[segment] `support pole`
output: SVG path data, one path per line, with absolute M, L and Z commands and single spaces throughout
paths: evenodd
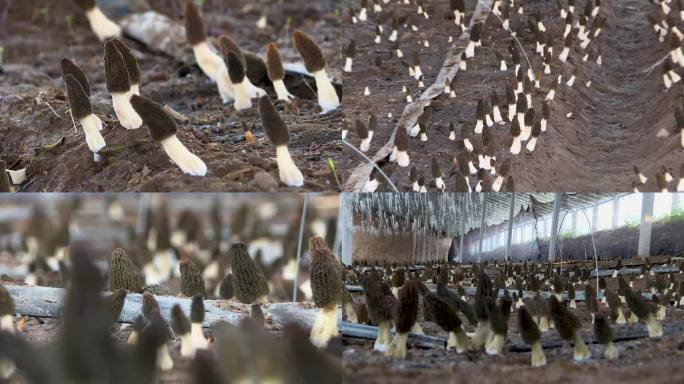
M 642 260 L 650 255 L 650 248 L 652 228 L 654 203 L 654 193 L 642 193 L 642 203 L 641 218 L 639 230 L 638 255 Z
M 301 216 L 300 222 L 299 235 L 297 249 L 296 269 L 295 274 L 293 288 L 293 302 L 297 302 L 297 295 L 299 279 L 299 270 L 300 266 L 303 236 L 306 218 L 308 201 L 308 193 L 304 193 L 304 198 Z
M 561 204 L 562 196 L 562 192 L 556 192 L 554 198 L 554 202 L 552 218 L 551 237 L 549 247 L 548 261 L 553 262 L 555 258 L 555 250 L 558 232 L 559 216 Z
M 480 263 L 482 258 L 483 241 L 485 232 L 485 220 L 487 200 L 487 193 L 480 193 L 482 205 L 481 210 L 480 230 L 479 235 L 478 255 L 477 258 L 477 262 Z
M 463 263 L 464 249 L 464 242 L 465 220 L 465 203 L 464 201 L 461 210 L 460 230 L 459 239 L 459 244 L 458 261 L 459 263 Z
M 507 233 L 505 251 L 505 261 L 510 261 L 511 255 L 512 236 L 513 228 L 513 224 L 515 205 L 515 191 L 511 195 L 510 207 L 509 214 L 509 218 L 507 228 Z
M 621 198 L 617 197 L 612 201 L 612 219 L 611 228 L 614 229 L 618 227 L 619 215 L 619 211 L 620 199 Z

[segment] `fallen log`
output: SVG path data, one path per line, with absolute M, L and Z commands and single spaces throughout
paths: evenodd
M 63 301 L 66 290 L 58 288 L 12 285 L 4 285 L 14 300 L 17 313 L 22 316 L 49 318 L 61 318 L 63 311 Z M 313 304 L 301 303 L 271 303 L 262 305 L 264 315 L 271 318 L 277 325 L 283 325 L 295 321 L 306 327 L 310 328 L 316 318 L 316 309 Z M 210 327 L 215 323 L 224 321 L 237 325 L 241 319 L 249 316 L 248 305 L 221 300 L 204 300 L 205 318 L 202 327 Z M 122 312 L 117 321 L 121 323 L 132 323 L 141 312 L 142 304 L 142 294 L 129 293 L 126 298 Z M 190 314 L 191 299 L 171 296 L 154 296 L 160 307 L 162 316 L 168 321 L 171 309 L 175 304 L 179 304 L 185 313 Z

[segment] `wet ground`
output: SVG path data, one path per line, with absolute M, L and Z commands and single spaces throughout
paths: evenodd
M 192 63 L 178 61 L 151 51 L 141 44 L 126 39 L 137 57 L 143 74 L 141 93 L 185 116 L 187 121 L 179 123 L 179 138 L 193 152 L 205 161 L 210 172 L 201 178 L 184 175 L 167 157 L 160 145 L 152 143 L 145 129 L 127 131 L 118 124 L 104 85 L 102 45 L 90 30 L 86 19 L 75 5 L 30 0 L 11 3 L 0 29 L 0 43 L 4 48 L 3 72 L 0 76 L 0 156 L 12 170 L 28 167 L 29 179 L 17 190 L 26 191 L 271 191 L 280 190 L 330 191 L 339 189 L 337 180 L 328 163 L 338 164 L 340 159 L 339 126 L 340 110 L 321 116 L 313 91 L 313 78 L 291 75 L 285 80 L 292 93 L 299 97 L 293 105 L 276 104 L 290 131 L 290 150 L 294 160 L 305 176 L 304 188 L 289 188 L 279 183 L 274 148 L 264 134 L 256 107 L 239 114 L 229 105 L 222 104 L 215 85 Z M 341 62 L 337 54 L 339 27 L 335 1 L 311 2 L 298 1 L 263 1 L 257 5 L 246 1 L 206 2 L 204 13 L 209 36 L 230 35 L 244 50 L 263 56 L 266 44 L 276 42 L 285 62 L 300 60 L 292 45 L 290 34 L 295 27 L 312 35 L 322 48 L 328 60 L 329 74 L 339 81 Z M 106 125 L 103 134 L 107 145 L 101 152 L 101 161 L 94 162 L 80 127 L 75 128 L 68 112 L 69 104 L 59 70 L 59 60 L 69 56 L 84 70 L 91 83 L 93 109 Z M 268 16 L 269 26 L 261 32 L 254 27 L 263 12 Z M 249 145 L 244 138 L 242 123 L 253 129 L 255 141 Z M 162 6 L 170 16 L 180 20 L 178 10 Z M 271 85 L 261 84 L 275 98 Z
M 675 131 L 674 110 L 682 93 L 681 82 L 666 92 L 661 77 L 661 65 L 650 68 L 668 53 L 658 40 L 647 18 L 657 7 L 652 3 L 635 0 L 601 2 L 600 15 L 607 18 L 602 33 L 590 44 L 587 52 L 602 52 L 602 66 L 591 60 L 582 62 L 583 54 L 577 46 L 571 52 L 565 65 L 557 59 L 562 48 L 564 23 L 554 2 L 525 2 L 525 15 L 513 15 L 511 25 L 536 71 L 542 66 L 541 55 L 534 53 L 534 36 L 527 27 L 527 20 L 539 11 L 546 28 L 555 35 L 552 75 L 543 75 L 540 88 L 531 95 L 538 119 L 542 101 L 559 72 L 563 74 L 563 83 L 550 105 L 551 115 L 546 133 L 541 136 L 533 154 L 524 149 L 519 156 L 510 155 L 509 123 L 492 127 L 497 145 L 497 164 L 510 157 L 516 191 L 631 191 L 634 178 L 632 168 L 635 164 L 650 178 L 641 190 L 656 190 L 655 174 L 665 165 L 675 176 L 684 157 L 679 134 Z M 367 154 L 376 161 L 382 158 L 377 152 L 390 141 L 407 104 L 401 86 L 406 87 L 415 101 L 423 91 L 407 71 L 414 53 L 419 51 L 425 87 L 432 85 L 444 63 L 448 50 L 453 49 L 449 36 L 456 40 L 460 34 L 449 11 L 449 1 L 442 0 L 426 3 L 429 20 L 417 13 L 415 5 L 386 4 L 379 14 L 369 11 L 369 21 L 351 24 L 351 18 L 345 19 L 344 46 L 352 39 L 356 41 L 357 53 L 352 73 L 344 73 L 345 92 L 344 113 L 352 122 L 357 118 L 365 120 L 372 111 L 378 119 L 378 128 Z M 506 47 L 513 42 L 511 35 L 502 28 L 499 20 L 490 14 L 486 20 L 481 47 L 467 63 L 467 71 L 458 71 L 451 86 L 455 91 L 455 99 L 442 94 L 432 101 L 433 112 L 426 143 L 412 137 L 409 142 L 410 167 L 400 168 L 395 164 L 383 168 L 400 190 L 410 190 L 409 169 L 413 166 L 431 182 L 430 166 L 431 158 L 436 158 L 447 177 L 447 188 L 454 189 L 453 160 L 460 151 L 456 143 L 448 140 L 450 122 L 456 126 L 456 136 L 460 139 L 460 126 L 465 121 L 474 123 L 477 100 L 496 90 L 503 107 L 506 80 L 512 76 L 513 66 Z M 346 190 L 359 190 L 370 173 L 363 159 L 345 148 L 345 180 L 358 176 L 344 186 Z M 398 33 L 403 59 L 396 58 L 393 43 L 388 41 L 393 11 L 399 13 L 404 21 Z M 495 50 L 506 56 L 508 71 L 500 72 Z M 381 23 L 384 29 L 380 45 L 374 42 L 376 23 Z M 576 66 L 580 69 L 572 88 L 564 84 Z M 470 18 L 477 2 L 466 1 L 466 19 Z M 352 126 L 348 140 L 357 147 L 360 141 Z M 471 134 L 475 147 L 481 146 L 481 136 Z M 662 129 L 670 132 L 669 137 L 656 137 Z M 363 96 L 364 87 L 369 87 L 370 95 Z M 581 10 L 585 4 L 582 0 L 576 7 Z M 358 9 L 358 0 L 349 2 Z M 501 107 L 504 117 L 508 108 Z

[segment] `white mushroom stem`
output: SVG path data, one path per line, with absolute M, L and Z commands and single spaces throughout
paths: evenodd
M 5 331 L 10 333 L 14 333 L 13 315 L 9 314 L 8 314 L 1 317 L 0 318 L 0 329 L 1 331 Z
M 435 179 L 436 187 L 441 190 L 443 190 L 447 187 L 446 186 L 442 177 L 439 177 Z
M 512 121 L 515 116 L 516 108 L 515 104 L 509 104 L 508 107 L 508 120 L 511 121 Z
M 185 333 L 187 334 L 180 335 L 181 343 L 180 353 L 182 357 L 189 358 L 190 358 L 194 357 L 195 353 L 195 351 L 192 346 L 191 338 L 191 334 L 189 333 Z
M 360 146 L 360 150 L 363 152 L 367 152 L 369 148 L 371 141 L 371 137 L 369 134 L 369 136 L 361 141 Z
M 15 185 L 18 185 L 22 183 L 26 180 L 26 168 L 18 170 L 7 170 L 7 172 L 10 178 L 11 183 Z
M 304 185 L 304 178 L 301 172 L 295 164 L 286 145 L 276 146 L 276 160 L 279 172 L 280 181 L 289 186 L 300 187 Z
M 655 338 L 660 337 L 663 335 L 663 331 L 661 323 L 659 322 L 654 314 L 650 314 L 646 319 L 646 323 L 649 335 L 649 338 Z
M 516 155 L 520 153 L 521 147 L 521 141 L 519 136 L 515 137 L 514 136 L 512 144 L 510 148 L 510 153 Z
M 475 47 L 475 42 L 471 41 L 469 41 L 465 51 L 466 57 L 466 58 L 470 58 L 474 56 L 475 52 L 474 53 Z
M 502 186 L 504 179 L 502 176 L 498 175 L 494 181 L 492 185 L 492 190 L 496 192 L 499 192 Z
M 605 350 L 604 355 L 607 360 L 614 360 L 618 358 L 618 351 L 613 342 L 609 342 L 606 346 Z
M 498 105 L 494 105 L 493 108 L 492 113 L 493 111 L 493 116 L 494 122 L 499 123 L 503 122 L 503 119 L 501 114 L 500 109 Z
M 461 325 L 457 329 L 450 332 L 446 348 L 448 349 L 455 348 L 457 353 L 463 353 L 468 350 L 468 340 L 466 335 Z
M 542 333 L 547 332 L 549 329 L 549 324 L 548 317 L 546 316 L 541 316 L 539 317 L 538 326 L 539 328 Z
M 163 371 L 167 371 L 172 369 L 174 365 L 173 361 L 170 355 L 166 344 L 162 344 L 158 349 L 157 358 L 157 367 Z
M 380 184 L 374 177 L 373 179 L 366 182 L 362 190 L 363 193 L 371 193 L 376 191 Z
M 384 321 L 378 325 L 378 332 L 376 340 L 374 344 L 374 350 L 378 351 L 383 352 L 387 351 L 390 343 L 390 325 L 389 321 Z
M 345 64 L 343 70 L 345 72 L 352 72 L 353 60 L 354 59 L 350 57 L 346 57 L 345 60 Z
M 526 146 L 526 148 L 529 152 L 533 152 L 536 146 L 537 138 L 535 137 L 531 137 Z
M 531 346 L 531 365 L 535 367 L 546 366 L 546 358 L 540 341 L 535 341 Z
M 130 97 L 129 92 L 119 93 L 111 93 L 113 106 L 116 115 L 121 125 L 125 128 L 130 130 L 133 129 L 137 129 L 141 127 L 143 122 L 141 118 L 133 108 L 130 102 Z
M 223 61 L 219 55 L 215 53 L 206 41 L 205 41 L 193 46 L 193 50 L 196 61 L 205 75 L 215 82 L 217 79 L 218 71 L 221 67 Z
M 175 134 L 160 141 L 160 143 L 169 157 L 184 173 L 196 176 L 205 176 L 207 172 L 207 166 L 201 159 L 189 151 L 180 141 Z
M 209 345 L 208 341 L 203 334 L 202 327 L 201 323 L 192 323 L 191 326 L 190 340 L 193 351 L 193 355 L 196 350 L 201 349 L 207 349 Z
M 564 63 L 568 60 L 567 59 L 569 53 L 569 49 L 568 47 L 564 47 L 559 57 L 560 61 Z
M 127 340 L 127 344 L 131 345 L 135 345 L 137 343 L 139 334 L 137 331 L 133 330 L 130 334 Z
M 344 306 L 347 317 L 347 321 L 351 322 L 352 323 L 358 323 L 358 318 L 356 313 L 351 302 L 348 302 L 344 304 Z
M 580 336 L 578 332 L 575 332 L 574 339 L 574 348 L 573 359 L 576 361 L 584 361 L 590 357 L 590 352 L 586 345 Z
M 475 332 L 471 340 L 472 345 L 477 349 L 481 347 L 485 344 L 489 337 L 491 330 L 490 325 L 488 320 L 483 320 L 478 322 Z
M 314 73 L 313 72 L 318 92 L 318 102 L 322 110 L 322 115 L 339 107 L 340 104 L 338 96 L 324 68 Z
M 103 137 L 100 132 L 102 129 L 102 123 L 100 119 L 95 114 L 91 114 L 80 120 L 82 126 L 84 131 L 86 142 L 91 152 L 98 153 L 101 149 L 105 147 L 105 142 Z
M 451 141 L 455 141 L 455 132 L 451 131 L 448 137 L 449 140 Z
M 420 191 L 420 187 L 417 181 L 414 181 L 412 184 L 412 189 L 414 192 L 418 192 Z
M 505 339 L 505 335 L 492 333 L 487 341 L 485 345 L 485 349 L 487 354 L 492 356 L 501 354 Z
M 395 157 L 397 162 L 400 167 L 406 167 L 409 165 L 410 161 L 409 155 L 407 151 L 403 151 L 397 150 L 396 151 Z
M 466 151 L 472 152 L 474 148 L 472 144 L 468 138 L 467 138 L 463 140 L 464 142 L 464 147 L 468 150 Z
M 121 37 L 121 27 L 110 19 L 96 6 L 92 9 L 86 12 L 85 14 L 90 24 L 91 28 L 101 42 L 109 38 L 117 37 Z
M 282 79 L 278 79 L 280 80 L 274 80 L 273 82 L 273 86 L 276 92 L 278 100 L 282 100 L 287 101 L 293 98 L 294 98 L 294 96 L 288 92 L 288 91 Z
M 386 352 L 386 356 L 398 358 L 405 358 L 407 353 L 407 349 L 406 345 L 407 343 L 408 333 L 397 333 L 394 337 Z
M 248 109 L 252 107 L 250 96 L 247 90 L 246 78 L 241 82 L 234 85 L 235 96 L 234 107 L 236 111 L 240 111 Z
M 547 120 L 544 118 L 543 117 L 540 121 L 540 125 L 542 133 L 543 132 L 545 132 L 547 128 Z

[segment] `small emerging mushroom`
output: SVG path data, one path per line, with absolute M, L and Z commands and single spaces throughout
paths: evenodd
M 272 83 L 277 95 L 277 99 L 287 101 L 295 97 L 287 90 L 283 80 L 285 75 L 283 67 L 282 59 L 274 42 L 267 45 L 266 58 L 267 74 Z
M 289 142 L 289 131 L 285 123 L 271 102 L 269 96 L 265 95 L 260 98 L 259 103 L 259 112 L 266 135 L 276 148 L 276 162 L 278 166 L 280 181 L 289 186 L 299 187 L 304 185 L 304 177 L 294 162 L 290 154 L 288 146 Z

